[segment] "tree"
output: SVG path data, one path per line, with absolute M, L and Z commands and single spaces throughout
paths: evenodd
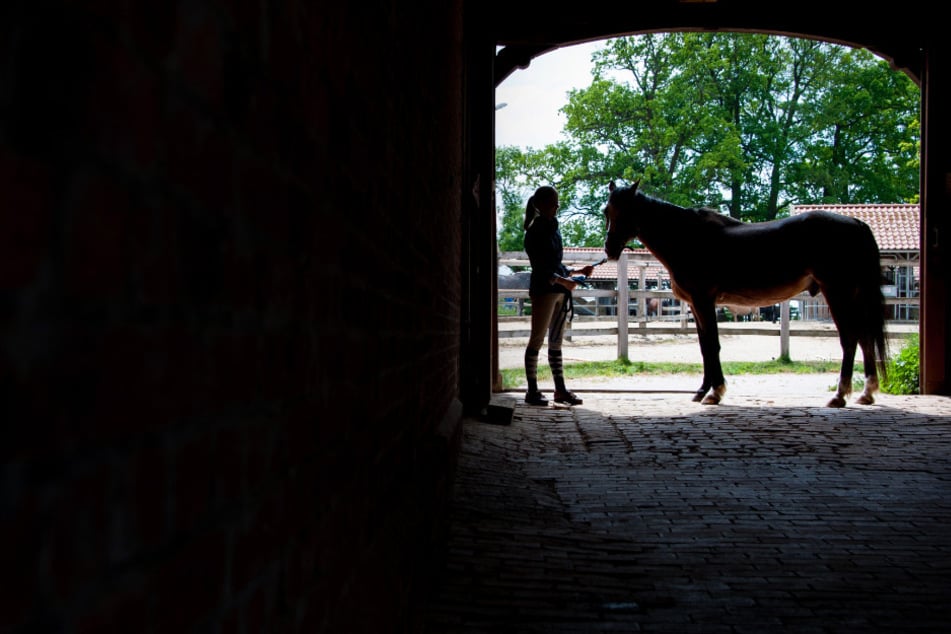
M 790 171 L 789 188 L 794 198 L 822 203 L 873 203 L 916 202 L 919 189 L 919 156 L 920 144 L 919 111 L 920 90 L 906 75 L 891 70 L 886 62 L 861 49 L 846 49 L 831 75 L 828 87 L 814 104 L 809 103 L 810 117 L 816 132 L 804 145 L 802 159 Z
M 562 207 L 570 209 L 572 235 L 584 245 L 599 244 L 603 237 L 602 211 L 607 181 L 640 179 L 643 189 L 682 206 L 708 205 L 745 220 L 767 220 L 781 215 L 790 203 L 896 202 L 918 199 L 919 91 L 911 80 L 868 52 L 811 40 L 742 33 L 672 33 L 641 35 L 610 40 L 593 57 L 593 82 L 587 89 L 571 91 L 564 107 L 566 141 L 516 157 L 507 153 L 499 163 L 498 181 L 513 185 L 523 173 L 528 181 L 553 183 L 562 194 Z
M 604 203 L 603 196 L 598 199 L 586 189 L 587 171 L 584 179 L 576 175 L 578 162 L 585 166 L 583 158 L 591 152 L 577 152 L 564 143 L 549 146 L 541 150 L 522 150 L 512 147 L 496 148 L 496 180 L 498 247 L 500 251 L 518 251 L 523 249 L 525 208 L 529 197 L 540 185 L 552 185 L 558 190 L 561 209 L 559 213 L 561 232 L 568 246 L 600 246 L 603 242 L 604 219 L 601 213 Z

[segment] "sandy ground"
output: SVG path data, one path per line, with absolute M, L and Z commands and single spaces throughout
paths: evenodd
M 702 361 L 696 333 L 671 335 L 629 335 L 628 358 L 632 361 L 657 361 L 698 363 Z M 720 334 L 721 361 L 768 361 L 780 355 L 780 338 L 774 335 Z M 576 336 L 563 344 L 563 355 L 566 362 L 578 361 L 611 360 L 618 358 L 618 345 L 616 336 L 601 335 L 597 336 Z M 829 328 L 829 336 L 790 336 L 790 358 L 799 361 L 832 360 L 838 361 L 841 357 L 841 350 L 835 331 Z M 524 351 L 527 339 L 523 337 L 499 338 L 500 369 L 522 367 Z M 890 352 L 894 353 L 901 349 L 902 340 L 894 338 L 889 340 Z M 541 359 L 545 359 L 547 347 L 542 346 Z M 857 358 L 861 360 L 861 352 L 857 352 Z
M 632 361 L 702 363 L 696 333 L 684 334 L 629 335 L 628 358 Z M 764 390 L 777 389 L 806 393 L 829 390 L 837 383 L 837 373 L 806 375 L 741 375 L 727 378 L 729 394 L 761 394 Z M 568 388 L 578 391 L 653 391 L 691 392 L 699 386 L 702 376 L 697 375 L 663 375 L 638 377 L 636 383 L 629 378 L 617 379 L 594 377 L 575 380 Z M 768 361 L 780 356 L 780 338 L 776 335 L 727 334 L 720 335 L 721 361 Z M 583 361 L 610 361 L 618 358 L 617 337 L 612 335 L 576 336 L 563 344 L 564 363 Z M 828 336 L 810 336 L 794 335 L 790 337 L 790 358 L 799 361 L 841 360 L 841 350 L 834 328 L 827 324 Z M 503 369 L 523 367 L 524 348 L 528 340 L 523 337 L 499 338 L 499 367 Z M 889 350 L 893 355 L 901 349 L 903 338 L 889 338 Z M 539 366 L 547 365 L 547 347 L 542 347 Z M 916 325 L 891 328 L 893 332 L 917 329 Z M 861 362 L 862 356 L 859 350 L 855 359 Z M 551 387 L 543 384 L 542 389 L 550 391 Z

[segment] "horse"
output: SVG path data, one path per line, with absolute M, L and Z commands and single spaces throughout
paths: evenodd
M 759 315 L 758 306 L 753 306 L 729 304 L 723 304 L 722 307 L 729 311 L 732 321 L 736 322 L 747 321 L 754 321 L 755 317 Z
M 875 402 L 874 394 L 886 372 L 885 302 L 881 288 L 882 277 L 878 245 L 868 225 L 856 219 L 820 210 L 764 222 L 744 222 L 705 207 L 684 208 L 637 191 L 639 182 L 623 188 L 610 183 L 608 201 L 604 211 L 606 222 L 605 254 L 616 261 L 629 241 L 636 238 L 664 265 L 670 274 L 673 293 L 692 308 L 703 362 L 703 380 L 692 400 L 709 405 L 720 404 L 726 392 L 726 381 L 721 366 L 716 304 L 764 306 L 776 304 L 806 291 L 814 296 L 821 292 L 826 300 L 838 332 L 842 355 L 837 391 L 826 407 L 844 407 L 852 389 L 852 377 L 857 345 L 861 347 L 864 359 L 865 387 L 855 402 L 864 406 Z

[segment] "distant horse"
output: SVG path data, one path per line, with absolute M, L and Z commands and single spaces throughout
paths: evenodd
M 673 294 L 689 304 L 694 315 L 703 362 L 703 381 L 692 400 L 718 405 L 727 390 L 720 360 L 716 304 L 731 304 L 761 306 L 779 303 L 804 291 L 824 295 L 837 328 L 843 354 L 837 390 L 827 407 L 843 407 L 852 389 L 852 376 L 857 344 L 862 348 L 866 380 L 863 393 L 855 400 L 859 404 L 873 404 L 879 375 L 884 376 L 886 359 L 885 304 L 880 285 L 882 280 L 878 246 L 869 227 L 859 220 L 820 210 L 768 222 L 745 223 L 707 208 L 684 208 L 637 192 L 638 183 L 618 189 L 612 181 L 606 211 L 607 231 L 605 251 L 609 259 L 616 260 L 629 241 L 637 237 L 670 272 Z
M 745 321 L 753 321 L 755 317 L 759 315 L 758 308 L 757 306 L 734 305 L 730 304 L 724 304 L 723 306 L 730 314 L 732 321 L 736 322 Z

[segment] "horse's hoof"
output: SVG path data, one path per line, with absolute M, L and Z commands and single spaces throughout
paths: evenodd
M 856 404 L 863 405 L 871 405 L 875 403 L 875 400 L 873 396 L 868 394 L 862 394 L 855 400 Z
M 710 394 L 708 394 L 706 398 L 701 401 L 704 405 L 719 405 L 726 393 L 726 383 L 720 385 L 716 385 L 710 389 Z
M 693 402 L 700 402 L 704 400 L 704 396 L 706 392 L 707 391 L 699 391 L 697 392 L 696 392 L 692 399 Z
M 827 403 L 827 407 L 834 408 L 841 408 L 846 406 L 846 402 L 844 398 L 840 396 L 835 396 Z
M 726 392 L 726 386 L 725 385 L 716 386 L 711 389 L 710 393 L 702 402 L 702 404 L 709 405 L 716 405 L 721 402 Z

